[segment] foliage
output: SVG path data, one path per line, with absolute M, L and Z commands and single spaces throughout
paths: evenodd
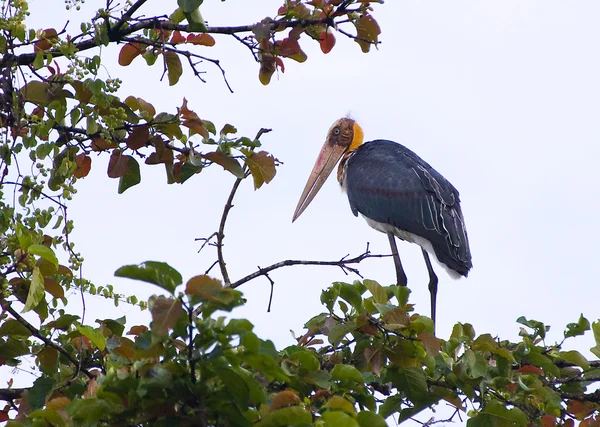
M 288 0 L 270 17 L 250 26 L 208 27 L 201 13 L 202 0 L 179 0 L 168 17 L 144 15 L 145 0 L 119 5 L 111 1 L 73 35 L 64 30 L 27 28 L 28 1 L 14 0 L 3 4 L 0 19 L 0 125 L 3 131 L 0 143 L 0 305 L 0 365 L 35 364 L 38 376 L 29 389 L 12 388 L 12 379 L 0 393 L 5 405 L 0 411 L 0 420 L 13 425 L 154 425 L 158 424 L 240 426 L 383 426 L 389 416 L 400 422 L 443 402 L 469 417 L 468 426 L 521 426 L 600 425 L 599 363 L 564 347 L 566 342 L 591 330 L 597 345 L 590 351 L 600 359 L 600 322 L 591 323 L 584 317 L 567 326 L 562 343 L 546 344 L 547 325 L 520 317 L 521 341 L 511 342 L 485 334 L 477 335 L 470 324 L 456 324 L 448 340 L 435 337 L 431 320 L 414 312 L 407 288 L 384 287 L 371 280 L 334 284 L 320 296 L 326 310 L 306 322 L 306 333 L 283 350 L 254 333 L 251 321 L 223 315 L 244 303 L 239 286 L 282 266 L 307 264 L 334 265 L 350 271 L 371 253 L 337 261 L 282 261 L 231 283 L 222 251 L 227 216 L 240 182 L 251 176 L 256 190 L 274 179 L 279 161 L 262 149 L 261 138 L 269 129 L 260 129 L 255 137 L 239 136 L 231 123 L 218 126 L 192 109 L 184 98 L 178 111 L 161 111 L 138 95 L 123 96 L 119 78 L 100 79 L 100 47 L 119 45 L 118 63 L 122 66 L 162 66 L 165 84 L 174 85 L 188 71 L 203 81 L 205 63 L 216 68 L 230 87 L 219 61 L 204 54 L 219 47 L 220 37 L 235 37 L 256 59 L 259 81 L 268 85 L 275 72 L 284 73 L 286 60 L 307 61 L 300 43 L 317 43 L 324 53 L 332 52 L 338 35 L 350 38 L 365 53 L 378 43 L 380 29 L 373 15 L 376 2 L 353 0 Z M 202 274 L 185 281 L 174 267 L 155 261 L 121 267 L 115 275 L 154 284 L 164 291 L 147 302 L 115 293 L 110 285 L 98 286 L 83 276 L 82 259 L 69 237 L 74 225 L 67 217 L 68 202 L 75 196 L 77 181 L 89 175 L 95 155 L 108 157 L 107 177 L 117 179 L 119 194 L 140 183 L 144 166 L 164 165 L 167 182 L 181 185 L 215 164 L 237 177 L 214 238 L 222 280 Z M 65 294 L 73 288 L 150 310 L 151 324 L 126 327 L 126 317 L 99 319 L 90 326 L 70 306 Z M 67 8 L 79 8 L 79 0 L 68 0 Z

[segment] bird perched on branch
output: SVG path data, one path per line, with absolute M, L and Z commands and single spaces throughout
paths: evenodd
M 363 143 L 363 129 L 351 118 L 342 118 L 332 125 L 296 208 L 292 222 L 298 218 L 314 198 L 338 162 L 337 178 L 342 188 L 347 194 L 352 212 L 356 217 L 360 213 L 371 227 L 388 235 L 395 266 L 398 286 L 407 286 L 407 279 L 396 246 L 395 237 L 421 246 L 428 272 L 432 319 L 435 323 L 438 280 L 428 255 L 432 255 L 453 278 L 466 277 L 472 266 L 471 256 L 465 223 L 460 205 L 459 194 L 455 187 L 439 173 L 412 151 L 398 143 L 386 140 L 376 140 Z

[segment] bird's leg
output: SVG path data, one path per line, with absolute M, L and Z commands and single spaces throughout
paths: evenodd
M 438 285 L 438 278 L 433 269 L 428 253 L 423 249 L 422 251 L 425 261 L 429 275 L 430 280 L 428 288 L 429 288 L 431 299 L 431 315 L 435 328 L 436 308 L 436 300 Z
M 407 286 L 407 278 L 402 266 L 398 252 L 395 240 L 395 236 L 390 232 L 387 233 L 390 244 L 395 266 L 397 278 L 397 286 Z

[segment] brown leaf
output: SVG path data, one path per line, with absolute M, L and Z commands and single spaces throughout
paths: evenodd
M 84 177 L 88 175 L 91 169 L 92 160 L 86 153 L 82 153 L 77 155 L 75 159 L 76 164 L 76 168 L 74 172 L 74 176 L 79 179 Z
M 198 295 L 208 300 L 214 300 L 213 296 L 218 294 L 223 288 L 221 281 L 217 279 L 212 278 L 207 275 L 199 275 L 194 277 L 190 278 L 186 284 L 185 294 L 189 294 Z
M 87 398 L 96 396 L 97 392 L 100 387 L 95 378 L 92 378 L 88 383 L 85 391 L 83 395 L 84 398 Z
M 254 153 L 249 157 L 245 159 L 245 161 L 253 177 L 255 190 L 259 188 L 265 183 L 270 183 L 276 174 L 275 160 L 273 156 L 264 151 L 259 151 L 261 152 Z
M 434 357 L 438 355 L 440 351 L 441 345 L 440 340 L 430 333 L 426 331 L 422 331 L 422 332 L 418 334 L 418 338 L 423 344 L 426 350 L 428 355 Z
M 140 335 L 148 330 L 148 327 L 144 325 L 135 325 L 137 326 L 132 326 L 128 332 L 127 331 L 126 335 L 133 335 L 137 336 Z
M 58 40 L 57 33 L 56 29 L 50 28 L 42 31 L 40 35 L 38 40 L 34 43 L 34 52 L 42 51 L 50 49 L 54 43 Z
M 124 175 L 128 169 L 128 160 L 129 156 L 122 155 L 121 151 L 117 149 L 113 150 L 113 151 L 109 160 L 108 169 L 107 173 L 110 178 L 119 178 Z
M 135 127 L 126 140 L 126 144 L 129 148 L 133 150 L 137 150 L 143 147 L 147 144 L 150 137 L 149 130 L 147 125 L 143 125 Z
M 145 52 L 146 48 L 145 46 L 137 43 L 126 43 L 122 48 L 119 54 L 118 63 L 122 66 L 127 66 L 131 64 L 131 63 L 136 57 Z
M 71 401 L 70 399 L 64 396 L 60 396 L 50 399 L 46 404 L 47 407 L 56 411 L 60 411 L 65 410 Z
M 298 405 L 301 403 L 299 396 L 294 392 L 290 390 L 285 390 L 271 396 L 271 403 L 269 411 L 273 411 L 283 407 Z
M 45 347 L 37 353 L 37 356 L 40 366 L 43 370 L 49 369 L 53 369 L 56 365 L 58 361 L 58 351 L 51 347 Z
M 182 106 L 178 110 L 180 115 L 183 120 L 181 125 L 185 126 L 207 139 L 209 138 L 209 134 L 207 129 L 203 122 L 195 112 L 187 108 L 187 100 L 188 99 L 184 98 Z
M 210 161 L 211 161 L 220 165 L 226 170 L 230 172 L 238 178 L 244 178 L 244 173 L 242 168 L 237 160 L 227 155 L 220 151 L 208 153 L 202 156 Z
M 397 307 L 385 313 L 382 317 L 382 319 L 385 323 L 385 327 L 388 329 L 394 329 L 406 327 L 408 326 L 410 322 L 409 317 L 406 311 L 399 307 Z
M 581 419 L 585 418 L 586 416 L 590 414 L 595 410 L 595 406 L 590 402 L 581 402 L 573 400 L 567 401 L 567 412 L 575 416 L 576 418 Z
M 107 140 L 103 138 L 97 137 L 96 137 L 92 139 L 91 147 L 93 151 L 102 151 L 115 148 L 118 146 L 116 142 Z
M 268 53 L 264 53 L 259 57 L 260 62 L 259 77 L 260 82 L 265 86 L 269 84 L 272 77 L 276 69 L 277 64 L 275 58 L 272 54 Z
M 364 356 L 369 365 L 371 370 L 375 375 L 380 376 L 383 358 L 381 351 L 381 349 L 374 346 L 370 346 L 364 349 Z
M 530 374 L 543 375 L 543 371 L 541 368 L 531 365 L 525 365 L 520 368 L 519 368 L 517 372 L 525 374 Z
M 322 32 L 319 39 L 320 47 L 323 53 L 327 54 L 332 50 L 335 45 L 336 40 L 334 35 L 332 32 L 328 31 L 323 31 L 325 32 Z
M 213 46 L 215 45 L 215 41 L 213 37 L 209 34 L 204 33 L 202 34 L 189 34 L 187 37 L 187 42 L 192 44 L 212 47 Z
M 186 38 L 182 36 L 181 32 L 179 30 L 175 30 L 172 35 L 171 38 L 170 43 L 174 45 L 177 44 L 186 42 Z
M 152 331 L 158 335 L 164 336 L 168 334 L 169 329 L 171 329 L 179 318 L 183 311 L 181 300 L 170 298 L 163 296 L 159 296 L 154 301 L 151 308 L 152 322 Z
M 45 290 L 49 293 L 55 298 L 64 298 L 64 290 L 57 281 L 51 278 L 47 277 L 45 278 L 44 279 L 44 286 Z
M 172 51 L 164 52 L 166 68 L 170 87 L 174 85 L 179 81 L 183 71 L 181 61 L 178 54 Z
M 154 117 L 156 113 L 155 107 L 150 103 L 141 98 L 137 98 L 138 104 L 139 102 L 139 107 L 140 111 L 146 112 L 149 116 L 150 117 Z
M 555 427 L 556 425 L 556 418 L 550 415 L 545 415 L 541 417 L 541 421 L 542 427 Z

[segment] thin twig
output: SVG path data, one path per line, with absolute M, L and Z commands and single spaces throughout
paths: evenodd
M 12 315 L 15 319 L 29 330 L 32 334 L 34 336 L 44 342 L 47 346 L 52 347 L 68 359 L 75 367 L 79 367 L 79 361 L 63 348 L 46 337 L 42 335 L 40 331 L 21 316 L 12 308 L 11 304 L 7 301 L 2 301 L 1 304 L 2 309 L 6 311 Z M 96 378 L 88 370 L 81 368 L 80 371 L 84 373 L 89 379 Z
M 126 22 L 130 19 L 135 12 L 148 0 L 139 0 L 131 6 L 123 15 L 121 18 L 115 25 L 111 30 L 112 33 L 118 33 Z

